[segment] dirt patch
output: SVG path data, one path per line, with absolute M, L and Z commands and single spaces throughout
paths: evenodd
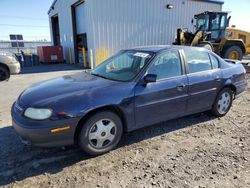
M 8 187 L 102 187 L 187 187 L 233 187 L 250 187 L 250 88 L 242 97 L 234 101 L 231 111 L 224 118 L 215 118 L 205 114 L 198 114 L 159 124 L 124 135 L 119 147 L 115 150 L 101 156 L 93 158 L 88 156 L 81 151 L 74 147 L 49 149 L 43 149 L 23 146 L 19 141 L 12 127 L 6 126 L 0 129 L 0 185 Z

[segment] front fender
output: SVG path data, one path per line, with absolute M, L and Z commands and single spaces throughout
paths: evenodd
M 87 91 L 81 95 L 76 95 L 72 98 L 65 98 L 56 104 L 55 105 L 56 111 L 65 111 L 70 114 L 70 117 L 75 117 L 81 119 L 85 118 L 87 116 L 91 113 L 95 111 L 102 110 L 112 107 L 121 111 L 126 122 L 128 126 L 127 129 L 132 130 L 135 124 L 134 115 L 134 84 L 129 83 L 127 84 L 122 84 L 115 87 L 113 85 L 112 90 L 108 88 L 104 90 L 103 89 L 99 90 L 96 89 Z

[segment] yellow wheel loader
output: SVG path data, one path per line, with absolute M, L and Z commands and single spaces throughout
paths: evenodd
M 185 29 L 178 28 L 177 33 L 177 40 L 172 44 L 178 45 L 197 46 L 206 48 L 213 51 L 223 58 L 228 59 L 236 59 L 241 60 L 244 55 L 250 53 L 250 33 L 233 28 L 226 28 L 228 27 L 231 16 L 228 17 L 228 12 L 221 12 L 207 11 L 202 13 L 201 13 L 194 16 L 196 23 L 195 28 L 196 28 L 194 33 L 190 32 Z

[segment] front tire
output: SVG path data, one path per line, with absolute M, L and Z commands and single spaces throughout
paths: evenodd
M 10 73 L 6 67 L 2 66 L 0 66 L 0 81 L 8 80 L 10 77 Z
M 231 89 L 229 88 L 224 88 L 219 92 L 213 105 L 212 112 L 212 114 L 216 116 L 221 117 L 227 114 L 230 109 L 232 105 L 233 97 L 233 93 Z
M 108 111 L 104 111 L 106 112 L 100 112 L 90 117 L 82 127 L 79 136 L 79 144 L 81 148 L 82 149 L 87 153 L 94 156 L 103 154 L 107 152 L 108 152 L 116 147 L 120 140 L 123 132 L 123 128 L 122 123 L 119 117 L 115 113 Z

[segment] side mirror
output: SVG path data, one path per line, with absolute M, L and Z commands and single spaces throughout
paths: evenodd
M 229 16 L 227 20 L 227 27 L 229 27 L 231 16 Z
M 145 83 L 149 83 L 156 82 L 157 76 L 156 74 L 146 74 L 148 75 L 144 76 L 144 79 Z

